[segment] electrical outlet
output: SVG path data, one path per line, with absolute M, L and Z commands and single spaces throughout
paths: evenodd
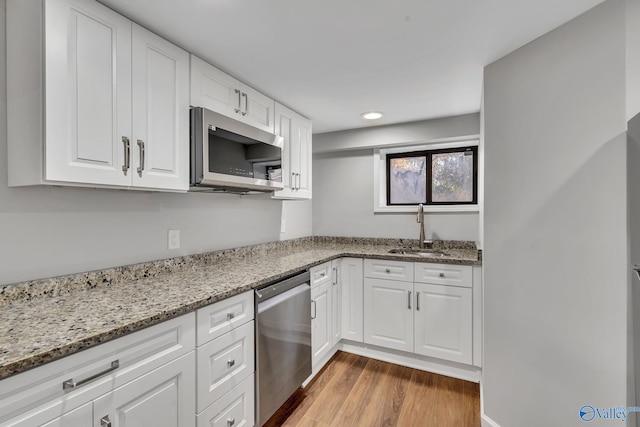
M 281 223 L 280 232 L 283 233 L 285 232 L 286 228 L 285 219 L 281 219 Z
M 180 230 L 168 230 L 168 249 L 179 249 L 180 247 Z

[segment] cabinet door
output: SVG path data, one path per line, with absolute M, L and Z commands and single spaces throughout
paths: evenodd
M 2 424 L 3 427 L 81 427 L 90 426 L 92 422 L 92 403 L 90 402 L 60 415 L 65 409 L 65 403 L 61 402 L 52 406 L 48 406 L 44 409 L 36 410 L 28 413 Z
M 274 100 L 246 85 L 241 83 L 241 109 L 240 114 L 242 120 L 254 126 L 271 133 L 274 133 L 275 111 L 275 104 Z
M 312 318 L 312 366 L 314 366 L 332 349 L 331 340 L 331 282 L 318 286 L 311 290 L 311 302 L 312 306 L 311 310 Z
M 294 148 L 297 151 L 291 155 L 294 161 L 297 166 L 296 171 L 297 172 L 296 197 L 303 199 L 311 199 L 312 164 L 311 160 L 312 140 L 312 130 L 310 121 L 299 116 L 294 122 L 294 141 L 298 141 Z
M 340 262 L 339 276 L 339 280 L 341 288 L 341 305 L 342 317 L 341 322 L 342 334 L 342 338 L 359 342 L 363 342 L 363 260 L 358 258 L 342 258 Z
M 133 24 L 133 133 L 131 163 L 134 186 L 187 191 L 189 184 L 189 54 L 171 43 L 139 26 Z
M 191 54 L 190 104 L 195 107 L 203 107 L 227 116 L 235 118 L 239 118 L 241 103 L 241 99 L 240 82 L 234 78 Z
M 297 114 L 282 105 L 275 103 L 275 134 L 283 138 L 282 165 L 282 180 L 284 185 L 284 189 L 274 193 L 274 198 L 294 198 L 294 185 L 295 173 L 293 169 L 291 153 L 291 143 L 293 128 L 293 117 Z
M 225 394 L 201 413 L 197 414 L 197 427 L 253 427 L 255 423 L 255 378 L 253 374 L 246 379 L 229 392 Z
M 389 280 L 367 278 L 364 282 L 364 343 L 405 351 L 413 351 L 413 307 L 412 300 L 413 283 Z
M 472 289 L 459 287 L 415 283 L 416 299 L 415 326 L 415 353 L 468 364 L 472 364 Z
M 46 51 L 45 60 L 46 68 L 45 81 L 46 134 L 44 175 L 46 180 L 111 185 L 131 185 L 131 171 L 123 171 L 124 157 L 125 152 L 123 138 L 131 138 L 131 21 L 92 0 L 53 0 L 44 2 L 45 11 Z
M 340 264 L 341 260 L 333 260 L 331 263 L 331 336 L 331 347 L 333 347 L 342 339 L 342 328 L 341 326 L 342 312 L 341 308 L 342 304 L 342 284 L 339 279 Z
M 102 427 L 100 420 L 108 416 L 112 427 L 136 427 L 143 426 L 166 427 L 193 427 L 195 423 L 195 356 L 194 351 L 173 361 L 130 382 L 99 398 L 94 401 L 94 410 L 93 427 Z

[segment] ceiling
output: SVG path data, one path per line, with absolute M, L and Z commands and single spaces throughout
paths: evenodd
M 316 133 L 450 116 L 480 111 L 483 67 L 595 6 L 602 0 L 274 0 L 99 0 L 104 4 L 179 45 L 311 119 Z M 371 122 L 364 121 L 359 114 L 371 110 L 384 111 L 384 118 Z

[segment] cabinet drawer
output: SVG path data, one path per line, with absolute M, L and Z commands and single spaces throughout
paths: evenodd
M 316 287 L 324 284 L 330 281 L 332 277 L 331 262 L 329 262 L 310 268 L 311 282 L 311 289 Z
M 202 411 L 254 372 L 254 322 L 250 321 L 197 349 L 197 413 Z
M 472 266 L 467 266 L 441 264 L 419 263 L 415 263 L 415 282 L 465 287 L 472 287 Z
M 224 300 L 223 300 L 202 308 L 197 311 L 197 345 L 199 346 L 222 335 L 254 318 L 254 291 L 249 291 Z
M 197 416 L 197 427 L 250 427 L 254 426 L 255 420 L 255 406 L 254 375 L 251 375 L 243 381 Z
M 414 271 L 412 262 L 395 261 L 383 260 L 365 259 L 364 266 L 364 276 L 369 278 L 388 279 L 402 281 L 413 282 Z
M 47 402 L 50 406 L 62 401 L 65 411 L 71 410 L 193 350 L 195 346 L 195 327 L 194 314 L 190 313 L 72 355 L 0 381 L 0 424 L 10 418 Z M 64 390 L 63 383 L 69 380 L 78 383 L 78 387 Z M 101 373 L 105 373 L 83 385 L 81 381 Z M 119 364 L 118 368 L 113 368 L 112 362 L 117 360 Z

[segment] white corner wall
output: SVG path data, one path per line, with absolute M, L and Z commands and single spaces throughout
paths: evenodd
M 627 405 L 627 290 L 628 276 L 627 227 L 625 53 L 625 1 L 610 0 L 492 64 L 484 70 L 485 199 L 484 226 L 484 317 L 483 396 L 485 421 L 502 426 L 584 426 L 578 412 L 583 405 L 605 408 Z M 605 425 L 606 421 L 597 419 L 592 425 Z
M 630 120 L 638 114 L 640 114 L 640 1 L 636 0 L 626 0 L 626 48 L 627 54 L 626 58 L 627 62 L 627 119 Z
M 0 285 L 22 281 L 61 275 L 209 251 L 279 240 L 281 212 L 299 212 L 305 202 L 284 202 L 270 199 L 269 195 L 245 196 L 198 194 L 176 194 L 149 192 L 77 188 L 37 187 L 7 188 L 6 99 L 6 84 L 0 84 L 0 243 Z M 304 215 L 292 214 L 287 215 L 288 232 L 281 235 L 285 239 L 311 235 L 311 214 L 309 206 Z M 6 82 L 6 0 L 0 0 L 0 82 Z M 168 229 L 179 229 L 181 233 L 181 249 L 167 250 L 167 233 Z M 289 204 L 303 203 L 290 208 Z

